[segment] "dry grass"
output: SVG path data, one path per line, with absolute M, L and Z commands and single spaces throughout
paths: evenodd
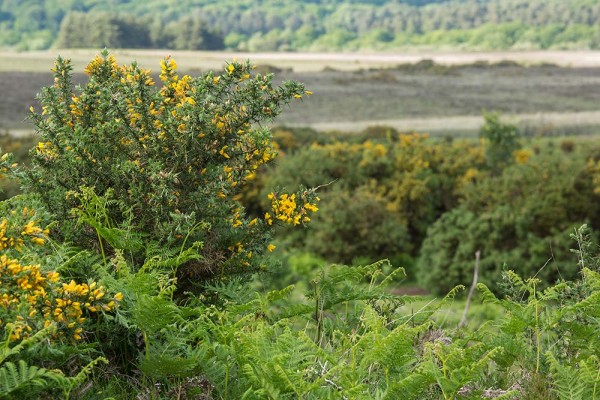
M 202 70 L 220 68 L 225 60 L 233 59 L 244 60 L 249 58 L 258 64 L 269 64 L 281 68 L 293 68 L 296 72 L 319 71 L 326 67 L 341 70 L 352 71 L 371 68 L 388 68 L 399 64 L 414 63 L 424 59 L 430 59 L 438 63 L 448 65 L 470 64 L 479 61 L 486 61 L 492 63 L 509 60 L 525 64 L 534 64 L 551 63 L 563 66 L 586 67 L 600 67 L 600 51 L 511 51 L 489 52 L 453 52 L 414 51 L 399 53 L 300 53 L 254 53 L 232 52 L 180 51 L 164 49 L 151 50 L 116 50 L 112 52 L 124 63 L 136 60 L 146 68 L 156 68 L 158 60 L 170 54 L 175 57 L 181 67 L 187 70 Z M 26 52 L 0 51 L 0 58 L 4 61 L 0 66 L 0 71 L 39 72 L 47 71 L 58 54 L 72 59 L 77 70 L 81 70 L 98 51 L 83 49 L 53 49 L 51 50 Z
M 250 58 L 262 71 L 279 69 L 276 79 L 291 79 L 303 82 L 315 95 L 300 104 L 295 104 L 278 119 L 276 123 L 297 126 L 311 126 L 320 130 L 338 130 L 357 131 L 372 125 L 388 125 L 403 131 L 410 130 L 457 134 L 476 131 L 482 122 L 482 111 L 499 111 L 534 132 L 600 126 L 600 52 L 424 53 L 392 54 L 345 54 L 188 52 L 161 50 L 122 50 L 114 52 L 120 63 L 128 63 L 135 59 L 144 67 L 157 70 L 161 58 L 170 53 L 184 71 L 194 74 L 210 69 L 220 69 L 226 60 Z M 88 50 L 0 53 L 4 61 L 0 67 L 0 81 L 5 93 L 0 98 L 0 131 L 8 129 L 17 133 L 26 133 L 31 126 L 23 122 L 30 105 L 35 104 L 35 96 L 42 86 L 51 84 L 52 78 L 49 70 L 57 53 L 74 60 L 75 71 L 82 71 L 84 66 L 97 52 Z M 579 67 L 567 68 L 542 63 L 548 62 Z M 529 67 L 509 61 L 493 64 L 503 60 L 511 60 L 527 63 Z M 75 77 L 79 82 L 86 78 L 80 72 Z M 436 60 L 436 64 L 427 61 L 423 58 Z
M 360 132 L 371 126 L 383 126 L 390 127 L 402 132 L 414 131 L 418 132 L 451 133 L 469 135 L 478 131 L 484 122 L 483 116 L 452 116 L 448 117 L 415 118 L 380 120 L 365 120 L 349 122 L 326 122 L 302 124 L 303 123 L 291 124 L 291 126 L 307 126 L 319 131 L 329 131 Z M 561 113 L 555 112 L 528 114 L 511 114 L 503 115 L 503 120 L 514 124 L 535 134 L 554 134 L 571 130 L 575 133 L 582 132 L 581 127 L 600 127 L 600 111 L 591 111 L 589 112 L 569 112 Z

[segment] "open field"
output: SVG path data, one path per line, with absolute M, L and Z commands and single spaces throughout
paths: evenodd
M 471 134 L 482 124 L 482 111 L 499 111 L 514 122 L 534 133 L 571 133 L 589 133 L 600 125 L 600 52 L 517 52 L 475 53 L 339 54 L 186 52 L 161 50 L 124 50 L 115 52 L 120 63 L 127 63 L 135 59 L 143 66 L 156 71 L 161 58 L 170 53 L 177 61 L 181 70 L 193 74 L 210 69 L 220 69 L 226 60 L 250 58 L 262 70 L 274 71 L 278 80 L 291 79 L 303 82 L 315 94 L 301 104 L 295 104 L 278 118 L 277 123 L 296 126 L 309 126 L 319 130 L 336 130 L 357 131 L 373 125 L 386 125 L 402 130 L 428 131 L 432 133 Z M 29 106 L 35 103 L 35 96 L 41 87 L 52 84 L 50 68 L 57 53 L 74 60 L 75 71 L 80 71 L 96 52 L 85 50 L 55 51 L 1 54 L 5 61 L 0 67 L 0 82 L 5 91 L 0 100 L 0 130 L 8 130 L 16 134 L 26 134 L 31 127 L 23 121 Z M 75 79 L 83 83 L 85 76 L 79 72 Z
M 235 59 L 242 60 L 249 59 L 258 64 L 268 64 L 283 68 L 291 68 L 296 72 L 319 71 L 325 67 L 352 71 L 369 68 L 388 68 L 399 64 L 414 63 L 424 59 L 429 59 L 441 64 L 450 65 L 470 64 L 479 61 L 487 61 L 491 63 L 508 60 L 531 65 L 550 63 L 562 66 L 583 67 L 600 67 L 600 51 L 510 51 L 488 52 L 442 52 L 420 51 L 397 53 L 302 53 L 298 52 L 288 53 L 253 53 L 234 52 L 158 50 L 116 50 L 112 52 L 122 63 L 136 61 L 146 68 L 156 68 L 159 60 L 171 54 L 183 70 L 200 70 L 220 68 L 225 61 Z M 25 52 L 0 51 L 0 58 L 4 61 L 0 66 L 0 71 L 41 72 L 48 71 L 57 55 L 72 59 L 76 70 L 81 70 L 99 50 L 67 49 L 55 49 L 53 50 Z
M 378 120 L 374 121 L 370 120 L 347 122 L 325 122 L 309 123 L 308 126 L 318 131 L 329 131 L 360 132 L 371 126 L 381 126 L 390 127 L 402 132 L 414 131 L 419 132 L 431 132 L 441 134 L 452 134 L 456 136 L 472 136 L 480 129 L 484 122 L 483 116 L 451 116 L 449 117 L 438 117 L 403 119 Z M 593 130 L 600 131 L 600 111 L 591 111 L 589 112 L 571 112 L 564 113 L 552 112 L 532 114 L 510 114 L 504 116 L 504 120 L 531 132 L 541 134 L 545 133 L 552 134 L 577 134 L 588 133 Z M 301 127 L 306 125 L 300 123 L 289 125 Z

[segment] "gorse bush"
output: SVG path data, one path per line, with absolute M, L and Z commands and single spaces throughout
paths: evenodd
M 42 109 L 40 114 L 31 108 L 31 118 L 41 139 L 34 152 L 31 169 L 14 168 L 7 159 L 3 164 L 20 178 L 27 191 L 38 195 L 44 205 L 58 219 L 60 238 L 97 251 L 106 258 L 112 251 L 111 242 L 101 238 L 101 232 L 112 232 L 115 240 L 129 242 L 128 254 L 139 261 L 144 259 L 145 243 L 151 242 L 167 248 L 197 247 L 200 256 L 179 269 L 180 286 L 190 290 L 192 282 L 253 272 L 261 269 L 260 255 L 271 249 L 267 233 L 272 223 L 271 217 L 249 219 L 237 200 L 241 188 L 253 180 L 258 167 L 273 160 L 275 153 L 268 130 L 260 127 L 260 123 L 279 115 L 283 106 L 310 93 L 300 83 L 286 82 L 274 88 L 271 75 L 253 75 L 250 63 L 229 63 L 220 76 L 210 72 L 196 78 L 186 75 L 178 76 L 175 60 L 168 58 L 161 63 L 161 87 L 156 87 L 150 72 L 135 65 L 119 66 L 114 57 L 105 52 L 84 69 L 90 78 L 83 87 L 73 87 L 71 63 L 59 57 L 54 68 L 54 86 L 43 89 L 39 97 Z M 317 200 L 314 191 L 302 190 L 296 194 L 289 194 L 289 201 L 277 209 L 275 219 L 294 224 L 307 222 Z M 94 226 L 84 223 L 100 213 L 101 206 L 103 218 Z
M 273 160 L 275 148 L 261 122 L 278 114 L 282 106 L 306 94 L 301 84 L 287 83 L 273 88 L 270 76 L 252 75 L 249 64 L 229 63 L 221 75 L 177 76 L 175 62 L 167 57 L 161 65 L 162 86 L 156 89 L 149 73 L 135 65 L 121 67 L 106 52 L 88 64 L 89 81 L 82 87 L 72 87 L 70 63 L 57 60 L 54 86 L 41 92 L 41 114 L 31 113 L 42 140 L 32 152 L 31 168 L 17 166 L 10 154 L 0 157 L 0 173 L 20 177 L 27 192 L 0 205 L 0 398 L 245 399 L 482 399 L 597 399 L 600 395 L 598 319 L 600 312 L 600 260 L 585 227 L 574 232 L 577 261 L 564 267 L 500 272 L 494 259 L 505 261 L 510 254 L 515 262 L 544 253 L 544 240 L 562 237 L 573 221 L 597 220 L 598 207 L 586 207 L 586 199 L 597 191 L 597 163 L 567 154 L 537 154 L 508 146 L 491 165 L 485 150 L 489 143 L 427 141 L 423 136 L 374 132 L 382 140 L 325 141 L 287 156 L 279 171 L 263 182 L 263 210 L 249 217 L 240 202 L 255 177 L 259 167 Z M 275 249 L 269 234 L 276 224 L 292 227 L 314 222 L 314 237 L 295 229 L 304 246 L 323 255 L 355 261 L 355 265 L 326 265 L 322 259 L 279 251 L 295 268 L 274 290 L 256 291 L 269 283 L 259 274 L 255 287 L 245 278 L 268 263 L 267 255 Z M 483 251 L 481 296 L 497 314 L 488 323 L 454 330 L 438 318 L 462 288 L 452 283 L 464 277 L 465 261 L 476 249 Z M 415 255 L 424 237 L 421 278 L 448 292 L 440 301 L 396 294 L 392 289 L 405 274 L 385 261 L 359 266 L 355 259 L 371 259 L 385 252 Z M 289 193 L 280 188 L 300 183 L 324 191 L 321 204 L 314 188 Z M 561 178 L 550 184 L 539 180 L 547 171 L 557 171 Z M 531 188 L 545 200 L 528 199 L 524 188 Z M 549 284 L 560 270 L 561 283 Z M 295 144 L 290 140 L 286 149 L 293 153 Z
M 71 391 L 85 381 L 95 365 L 106 361 L 102 356 L 91 359 L 66 350 L 85 343 L 92 327 L 91 321 L 98 323 L 104 314 L 113 312 L 122 298 L 122 294 L 113 292 L 91 280 L 82 284 L 67 278 L 58 269 L 43 262 L 50 259 L 55 247 L 50 251 L 49 229 L 42 225 L 42 216 L 29 206 L 21 207 L 21 201 L 0 203 L 0 210 L 3 216 L 0 220 L 0 331 L 0 398 L 42 398 L 42 392 L 55 398 L 59 397 L 68 398 Z M 70 353 L 68 367 L 63 370 L 59 369 L 66 366 L 60 360 L 66 353 Z M 44 355 L 39 353 L 40 345 L 45 351 Z
M 578 272 L 568 251 L 574 244 L 568 237 L 573 228 L 586 223 L 595 232 L 599 229 L 600 211 L 597 200 L 600 178 L 597 146 L 588 144 L 566 151 L 555 142 L 518 137 L 515 127 L 505 123 L 495 114 L 487 114 L 479 140 L 444 140 L 382 130 L 373 132 L 374 139 L 359 135 L 343 139 L 340 135 L 307 136 L 306 132 L 280 131 L 278 136 L 288 151 L 263 179 L 263 187 L 291 185 L 293 181 L 309 186 L 325 182 L 335 182 L 320 190 L 322 212 L 316 214 L 309 230 L 289 230 L 281 236 L 300 249 L 313 253 L 331 262 L 353 263 L 357 260 L 374 261 L 381 258 L 392 259 L 394 265 L 404 265 L 423 288 L 435 294 L 444 294 L 457 284 L 470 284 L 472 277 L 475 251 L 481 250 L 481 280 L 496 292 L 504 264 L 523 276 L 535 276 L 542 280 L 541 288 L 560 279 L 573 279 Z
M 20 211 L 12 210 L 9 218 L 0 219 L 0 327 L 4 332 L 1 339 L 13 341 L 30 336 L 32 332 L 36 332 L 53 324 L 57 327 L 56 334 L 65 335 L 74 340 L 82 339 L 83 325 L 86 321 L 87 314 L 114 310 L 116 303 L 123 298 L 120 293 L 110 296 L 105 288 L 94 282 L 87 283 L 65 282 L 57 271 L 44 269 L 40 264 L 25 264 L 19 258 L 28 259 L 23 257 L 24 247 L 33 246 L 43 246 L 46 242 L 49 231 L 39 226 L 35 218 L 35 211 L 26 207 Z
M 465 187 L 461 204 L 443 215 L 429 227 L 427 236 L 422 245 L 417 274 L 421 283 L 435 293 L 442 294 L 457 284 L 468 284 L 471 280 L 476 251 L 481 250 L 481 280 L 496 292 L 501 278 L 504 264 L 522 276 L 535 276 L 541 280 L 539 288 L 563 279 L 574 279 L 579 271 L 569 250 L 576 245 L 570 238 L 570 234 L 576 226 L 586 223 L 597 232 L 600 210 L 594 190 L 594 176 L 588 171 L 585 153 L 579 153 L 575 156 L 564 153 L 558 149 L 547 149 L 522 164 L 516 163 L 504 168 L 501 175 L 488 177 Z
M 368 139 L 356 142 L 337 140 L 331 143 L 314 143 L 282 157 L 276 169 L 271 170 L 265 180 L 264 187 L 278 186 L 287 187 L 295 182 L 310 187 L 329 182 L 335 183 L 320 189 L 322 213 L 316 214 L 310 229 L 290 232 L 300 246 L 331 261 L 348 263 L 357 258 L 363 257 L 373 261 L 382 258 L 391 258 L 416 255 L 429 226 L 444 213 L 457 205 L 462 195 L 462 190 L 470 183 L 487 176 L 483 146 L 476 143 L 461 140 L 450 143 L 428 140 L 426 135 L 389 133 L 388 137 L 383 139 Z

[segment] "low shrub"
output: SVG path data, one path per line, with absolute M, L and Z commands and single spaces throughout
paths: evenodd
M 161 87 L 157 88 L 150 72 L 136 65 L 119 66 L 113 56 L 105 52 L 87 66 L 88 81 L 81 87 L 73 87 L 71 62 L 59 58 L 54 69 L 55 85 L 43 89 L 40 95 L 41 112 L 31 109 L 31 118 L 41 139 L 33 153 L 31 168 L 15 167 L 10 157 L 3 160 L 3 167 L 19 178 L 29 194 L 35 194 L 57 221 L 59 238 L 96 251 L 106 259 L 114 252 L 115 241 L 129 240 L 128 255 L 142 262 L 145 256 L 146 243 L 153 243 L 172 250 L 193 246 L 199 255 L 178 269 L 181 290 L 194 290 L 194 284 L 200 281 L 251 273 L 265 267 L 260 256 L 268 250 L 271 222 L 264 218 L 248 218 L 237 199 L 242 187 L 251 183 L 259 166 L 274 160 L 275 154 L 269 130 L 260 127 L 260 122 L 273 119 L 285 104 L 309 94 L 300 83 L 285 82 L 279 87 L 272 86 L 272 75 L 253 75 L 251 64 L 229 63 L 220 76 L 209 72 L 200 77 L 178 76 L 175 60 L 168 58 L 161 63 Z M 315 191 L 301 190 L 288 213 L 311 214 L 305 206 L 315 202 Z M 93 226 L 83 222 L 96 221 Z

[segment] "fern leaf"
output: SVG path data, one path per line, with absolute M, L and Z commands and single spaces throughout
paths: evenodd
M 98 357 L 90 362 L 85 366 L 82 369 L 76 376 L 72 377 L 66 378 L 68 383 L 69 391 L 83 384 L 96 366 L 98 363 L 108 364 L 108 360 L 103 357 Z
M 561 400 L 583 400 L 591 397 L 586 396 L 586 382 L 580 379 L 580 373 L 572 367 L 568 366 L 563 366 L 550 351 L 546 353 L 548 362 L 553 373 L 552 385 L 553 385 L 552 391 L 558 395 Z
M 482 283 L 478 283 L 477 288 L 481 293 L 483 300 L 484 303 L 490 303 L 503 306 L 503 302 L 496 297 L 486 285 Z
M 147 333 L 153 332 L 157 332 L 167 326 L 175 322 L 179 314 L 180 309 L 169 300 L 157 296 L 141 295 L 135 305 L 135 308 L 132 314 L 133 320 L 137 327 L 143 330 Z
M 48 385 L 50 381 L 55 381 L 59 375 L 57 372 L 49 371 L 44 368 L 40 368 L 36 366 L 30 366 L 23 360 L 19 360 L 18 366 L 11 362 L 6 362 L 0 369 L 0 397 L 7 396 L 17 391 L 31 386 L 44 387 Z
M 409 400 L 422 398 L 424 392 L 426 392 L 427 388 L 435 382 L 432 377 L 416 371 L 397 382 L 391 383 L 383 397 L 384 400 L 391 400 L 402 399 Z
M 194 358 L 184 357 L 175 355 L 161 354 L 155 349 L 154 349 L 149 352 L 150 354 L 142 356 L 139 362 L 139 368 L 147 376 L 157 379 L 162 379 L 168 377 L 185 377 L 190 376 L 199 365 L 199 360 Z
M 42 329 L 37 332 L 32 336 L 24 339 L 18 344 L 11 348 L 10 349 L 8 340 L 0 350 L 0 364 L 6 359 L 11 356 L 17 354 L 27 347 L 33 345 L 42 341 L 47 338 L 57 330 L 55 324 L 52 324 L 47 327 Z

